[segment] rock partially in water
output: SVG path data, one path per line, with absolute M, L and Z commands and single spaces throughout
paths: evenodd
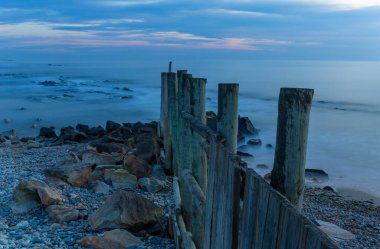
M 55 205 L 51 205 L 46 208 L 46 210 L 49 216 L 53 222 L 57 223 L 61 223 L 71 221 L 78 220 L 80 214 L 78 210 L 75 207 L 71 206 Z
M 246 143 L 253 146 L 258 146 L 262 144 L 262 143 L 261 139 L 251 139 Z
M 71 164 L 66 165 L 62 165 L 52 168 L 47 169 L 46 168 L 45 173 L 49 176 L 57 177 L 67 182 L 71 185 L 75 187 L 80 187 L 86 185 L 89 180 L 91 176 L 92 171 L 95 167 L 95 164 L 83 162 Z
M 145 161 L 139 158 L 134 155 L 127 155 L 124 159 L 123 166 L 127 171 L 134 175 L 138 178 L 146 177 L 150 175 L 152 170 L 152 167 Z
M 41 205 L 48 206 L 60 201 L 64 198 L 59 192 L 54 189 L 49 187 L 45 182 L 35 179 L 25 180 L 21 181 L 14 191 L 12 200 L 11 207 L 14 213 L 25 213 L 32 209 L 37 207 Z
M 89 216 L 89 225 L 95 230 L 107 229 L 122 228 L 130 229 L 136 231 L 143 229 L 156 224 L 158 219 L 159 219 L 164 215 L 164 211 L 149 200 L 133 192 L 120 191 L 109 196 L 103 205 L 94 213 Z
M 110 133 L 116 130 L 121 127 L 121 124 L 114 122 L 110 120 L 109 119 L 106 123 L 106 130 L 109 134 Z
M 237 155 L 238 155 L 242 157 L 253 157 L 253 155 L 249 153 L 240 151 L 237 151 Z
M 64 141 L 68 141 L 81 142 L 89 139 L 87 135 L 85 133 L 81 132 L 76 132 L 74 128 L 72 126 L 68 126 L 68 127 L 61 128 L 61 130 L 59 138 L 63 140 Z
M 238 130 L 245 134 L 250 135 L 257 135 L 258 133 L 258 129 L 256 129 L 253 125 L 251 121 L 248 117 L 239 117 L 238 124 Z
M 103 236 L 87 236 L 81 240 L 77 241 L 78 244 L 83 247 L 88 247 L 96 249 L 120 249 L 133 248 L 142 245 L 143 243 L 141 240 L 130 233 L 128 231 L 119 229 L 114 230 L 105 232 Z

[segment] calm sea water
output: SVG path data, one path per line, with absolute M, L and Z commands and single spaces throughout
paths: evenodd
M 260 129 L 259 136 L 265 144 L 275 144 L 277 113 L 277 99 L 280 87 L 300 87 L 316 89 L 311 114 L 307 161 L 307 167 L 323 169 L 329 174 L 329 181 L 325 183 L 340 190 L 353 189 L 369 194 L 380 199 L 380 97 L 380 62 L 301 61 L 239 61 L 174 61 L 175 69 L 188 68 L 194 76 L 207 78 L 208 110 L 216 110 L 217 102 L 217 84 L 223 82 L 240 83 L 240 114 L 250 117 L 256 127 Z M 12 118 L 12 124 L 0 123 L 0 131 L 5 132 L 13 128 L 21 135 L 34 135 L 39 131 L 30 127 L 34 125 L 59 127 L 84 123 L 91 125 L 103 125 L 109 119 L 121 122 L 150 121 L 159 119 L 160 91 L 160 72 L 167 70 L 167 63 L 162 61 L 125 61 L 101 63 L 55 63 L 49 66 L 48 62 L 31 63 L 2 60 L 0 64 L 0 118 Z M 249 160 L 250 167 L 256 168 L 262 175 L 269 172 L 273 162 L 274 150 L 263 147 L 244 148 L 256 156 Z M 46 80 L 53 80 L 62 83 L 57 86 L 45 86 L 38 83 Z M 256 164 L 269 164 L 269 170 L 258 169 Z M 36 118 L 42 118 L 42 122 L 37 122 Z M 122 90 L 129 87 L 132 91 Z

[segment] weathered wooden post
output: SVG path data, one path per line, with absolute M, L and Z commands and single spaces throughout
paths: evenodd
M 281 88 L 279 97 L 278 108 L 277 134 L 274 165 L 271 176 L 271 185 L 289 199 L 289 201 L 293 204 L 300 210 L 302 209 L 306 154 L 310 111 L 314 90 L 310 89 L 286 88 Z
M 223 135 L 226 141 L 226 148 L 230 150 L 232 153 L 236 153 L 237 147 L 238 122 L 238 104 L 239 84 L 219 84 L 218 91 L 218 112 L 217 116 L 218 122 L 217 126 L 218 128 L 218 132 Z
M 228 150 L 234 154 L 236 153 L 237 149 L 238 120 L 238 106 L 239 84 L 219 84 L 218 91 L 218 103 L 217 126 L 218 131 L 225 139 L 225 145 Z M 237 161 L 235 159 L 234 163 L 228 165 L 227 167 L 233 167 L 232 171 L 233 173 L 233 185 L 227 187 L 231 188 L 234 194 L 233 205 L 233 213 L 232 244 L 232 248 L 238 248 L 239 219 L 240 203 L 240 172 L 238 169 Z
M 175 117 L 175 110 L 177 95 L 177 82 L 175 73 L 163 73 L 166 77 L 166 84 L 165 88 L 166 92 L 163 94 L 166 94 L 166 105 L 164 106 L 165 110 L 164 111 L 165 115 L 164 126 L 164 137 L 165 159 L 165 168 L 169 171 L 173 172 L 172 157 L 172 149 L 173 151 L 172 140 L 173 130 L 176 129 L 176 124 L 174 121 L 173 117 Z
M 207 182 L 207 160 L 206 153 L 204 147 L 205 139 L 195 131 L 192 131 L 192 149 L 193 153 L 192 172 L 203 192 L 206 192 Z M 201 121 L 202 123 L 206 125 L 206 109 L 205 105 L 206 95 L 206 84 L 207 80 L 200 78 L 191 78 L 191 97 L 190 101 L 191 103 L 191 107 L 190 114 Z
M 167 101 L 167 92 L 166 88 L 167 84 L 167 73 L 163 73 L 165 72 L 161 73 L 161 97 L 160 116 L 160 120 L 158 132 L 159 132 L 159 135 L 162 139 L 164 136 L 164 130 L 166 113 Z

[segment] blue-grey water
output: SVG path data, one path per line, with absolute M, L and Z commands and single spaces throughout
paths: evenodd
M 209 110 L 216 110 L 217 102 L 217 84 L 223 82 L 240 83 L 240 114 L 250 117 L 256 127 L 260 129 L 259 137 L 264 142 L 262 147 L 249 147 L 244 149 L 255 155 L 254 159 L 249 160 L 250 167 L 255 168 L 263 175 L 271 170 L 256 168 L 257 164 L 266 164 L 272 167 L 274 150 L 266 148 L 265 144 L 275 144 L 277 113 L 277 98 L 280 87 L 292 87 L 315 88 L 315 93 L 311 116 L 307 160 L 307 167 L 323 169 L 329 174 L 329 180 L 326 184 L 333 186 L 339 190 L 353 189 L 373 196 L 380 199 L 380 128 L 380 62 L 314 61 L 251 61 L 194 60 L 192 61 L 174 61 L 175 69 L 187 68 L 194 76 L 207 78 L 207 105 Z M 37 135 L 38 129 L 31 128 L 35 123 L 38 127 L 53 126 L 58 129 L 63 126 L 84 123 L 91 125 L 103 125 L 109 119 L 119 122 L 129 122 L 158 120 L 160 100 L 160 72 L 167 70 L 167 63 L 163 61 L 129 61 L 72 63 L 62 62 L 22 62 L 15 60 L 0 60 L 0 119 L 12 119 L 10 125 L 0 121 L 0 131 L 5 132 L 11 129 L 16 129 L 19 135 Z M 57 86 L 46 86 L 39 83 L 48 80 L 59 82 Z M 35 120 L 41 118 L 40 122 Z

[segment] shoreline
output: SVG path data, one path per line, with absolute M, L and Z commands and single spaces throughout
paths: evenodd
M 33 177 L 41 180 L 46 179 L 44 171 L 62 165 L 63 161 L 73 160 L 72 154 L 79 155 L 95 145 L 95 149 L 112 151 L 121 148 L 109 145 L 104 147 L 93 144 L 101 138 L 80 141 L 60 140 L 58 136 L 54 139 L 48 139 L 32 138 L 19 140 L 15 138 L 0 145 L 0 158 L 1 186 L 2 190 L 0 198 L 2 206 L 0 218 L 0 230 L 3 234 L 0 238 L 0 246 L 5 244 L 13 248 L 32 242 L 39 246 L 28 248 L 51 248 L 55 246 L 62 248 L 82 248 L 77 246 L 76 242 L 85 236 L 103 234 L 92 230 L 88 223 L 88 216 L 95 212 L 107 199 L 105 194 L 94 194 L 90 184 L 80 188 L 73 188 L 66 183 L 60 191 L 66 196 L 67 200 L 61 204 L 81 204 L 80 210 L 87 210 L 82 219 L 61 224 L 52 222 L 44 208 L 39 208 L 33 212 L 22 215 L 13 214 L 10 205 L 12 197 L 12 193 L 20 181 Z M 355 235 L 355 239 L 347 240 L 338 240 L 337 243 L 343 248 L 373 248 L 380 247 L 380 207 L 368 202 L 351 200 L 334 191 L 323 189 L 306 187 L 304 197 L 304 207 L 303 211 L 307 217 L 313 220 L 320 220 L 333 223 L 347 230 Z M 162 175 L 161 167 L 161 176 L 164 180 L 165 184 L 162 192 L 151 194 L 138 188 L 133 191 L 165 208 L 166 215 L 170 215 L 173 207 L 171 192 L 171 177 Z M 142 233 L 133 233 L 142 241 L 153 248 L 161 248 L 163 244 L 168 249 L 173 248 L 174 244 L 165 234 L 160 236 L 150 234 L 149 229 Z M 151 129 L 153 124 L 134 123 L 125 125 L 136 132 L 133 136 L 137 143 L 140 139 L 137 131 L 140 129 L 140 135 Z M 28 227 L 37 226 L 38 235 L 50 242 L 44 247 L 42 242 L 18 227 L 26 220 Z M 124 125 L 119 126 L 113 122 L 109 122 L 106 128 L 95 130 L 107 138 L 112 139 L 109 135 L 116 130 L 122 129 Z M 64 131 L 66 138 L 77 139 L 81 136 L 69 136 L 71 129 Z M 77 126 L 77 130 L 84 129 L 90 134 L 91 127 Z M 73 231 L 77 231 L 78 236 L 72 241 Z M 153 165 L 161 165 L 153 160 Z M 159 228 L 154 231 L 160 233 Z M 111 132 L 102 133 L 103 130 Z M 113 143 L 118 141 L 113 138 Z M 136 150 L 133 146 L 129 149 Z M 151 240 L 156 241 L 152 245 Z M 75 226 L 80 230 L 75 230 Z

